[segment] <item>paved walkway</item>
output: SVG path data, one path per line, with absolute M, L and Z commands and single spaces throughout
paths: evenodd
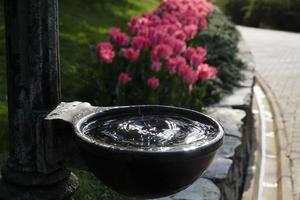
M 252 28 L 240 27 L 239 28 L 247 44 L 250 48 L 254 56 L 258 73 L 259 73 L 269 86 L 274 94 L 279 104 L 286 129 L 288 137 L 288 155 L 291 161 L 291 165 L 294 199 L 300 200 L 300 34 L 285 32 Z

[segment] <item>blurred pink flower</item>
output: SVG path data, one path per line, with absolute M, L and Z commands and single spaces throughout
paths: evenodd
M 160 83 L 158 78 L 157 80 L 157 78 L 153 76 L 154 77 L 149 78 L 147 82 L 150 88 L 153 90 L 157 89 Z
M 132 17 L 130 21 L 129 21 L 127 25 L 128 31 L 132 34 L 136 34 L 137 30 L 138 22 L 138 17 L 134 16 L 135 17 Z
M 131 44 L 133 48 L 139 50 L 143 50 L 149 48 L 149 39 L 145 37 L 141 36 L 137 36 L 133 38 Z
M 215 77 L 218 72 L 216 68 L 208 65 L 209 64 L 203 64 L 198 67 L 198 76 L 199 80 L 205 81 L 208 80 L 215 78 Z
M 122 85 L 126 85 L 126 84 L 133 79 L 130 77 L 129 76 L 127 73 L 121 72 L 119 75 L 118 79 L 120 84 Z
M 148 14 L 150 15 L 146 16 L 149 21 L 149 26 L 154 27 L 158 26 L 162 24 L 162 20 L 161 20 L 160 16 L 159 16 L 152 14 Z
M 179 77 L 183 78 L 185 75 L 186 77 L 187 71 L 189 67 L 187 64 L 185 64 L 183 65 L 177 66 L 177 72 Z
M 165 44 L 160 44 L 156 46 L 152 49 L 151 56 L 152 60 L 167 59 L 172 55 L 172 51 L 171 47 Z
M 99 58 L 101 62 L 109 64 L 112 63 L 115 56 L 115 52 L 113 51 L 113 47 L 111 43 L 107 42 L 102 42 L 98 44 L 96 48 L 98 58 Z
M 183 41 L 176 39 L 175 39 L 171 41 L 171 45 L 173 49 L 174 53 L 179 54 L 180 54 L 186 50 L 186 43 Z
M 151 29 L 148 27 L 142 26 L 144 27 L 140 27 L 137 31 L 137 32 L 136 36 L 140 36 L 143 37 L 148 38 L 149 41 L 149 33 Z
M 191 57 L 190 63 L 191 61 L 191 65 L 196 67 L 197 66 L 198 66 L 204 62 L 205 61 L 205 57 L 203 55 L 195 54 Z
M 207 29 L 207 21 L 205 17 L 204 19 L 200 20 L 199 27 L 201 31 L 203 31 Z
M 164 43 L 168 43 L 169 37 L 169 35 L 164 31 L 163 30 L 161 27 L 158 27 L 157 30 L 153 31 L 153 34 L 149 34 L 149 38 L 150 42 L 154 45 L 156 45 Z
M 171 24 L 171 25 L 175 27 L 173 28 L 179 27 L 181 24 L 176 16 L 170 13 L 166 12 L 163 14 L 162 20 L 164 24 Z
M 178 31 L 174 32 L 174 37 L 177 39 L 184 41 L 188 38 L 187 37 L 184 31 L 180 30 L 176 30 Z
M 178 68 L 180 68 L 182 66 L 186 66 L 186 59 L 181 56 L 177 56 L 172 58 L 171 58 L 167 60 L 167 67 L 170 74 L 175 74 L 177 72 Z
M 198 27 L 197 26 L 192 24 L 193 25 L 188 25 L 183 28 L 183 29 L 186 34 L 188 40 L 189 40 L 193 39 L 196 35 L 198 30 Z
M 186 50 L 185 54 L 187 59 L 191 60 L 192 56 L 196 53 L 196 50 L 194 48 L 190 47 L 189 46 Z
M 178 27 L 172 24 L 168 24 L 170 25 L 165 25 L 165 30 L 167 34 L 172 34 L 178 30 Z
M 138 50 L 133 49 L 135 48 L 122 48 L 120 51 L 120 55 L 124 57 L 130 62 L 136 61 L 138 58 L 140 54 L 140 51 Z
M 206 56 L 207 52 L 207 50 L 205 48 L 201 47 L 197 47 L 196 49 L 196 53 L 199 54 L 201 54 L 204 58 Z
M 131 34 L 135 35 L 141 27 L 145 26 L 146 28 L 149 24 L 149 19 L 148 19 L 145 17 L 139 17 L 141 18 L 136 17 L 132 17 L 128 24 L 127 25 L 128 30 Z
M 162 65 L 160 61 L 152 61 L 151 69 L 156 72 L 160 71 L 162 67 Z
M 199 48 L 187 48 L 186 52 L 186 56 L 187 58 L 190 62 L 193 67 L 196 67 L 203 63 L 204 63 L 206 55 L 206 49 L 201 47 L 197 47 Z
M 124 33 L 121 32 L 119 28 L 112 28 L 110 31 L 109 35 L 110 37 L 110 41 L 118 45 L 123 46 L 127 45 L 129 41 L 128 36 Z
M 182 77 L 183 81 L 187 83 L 188 84 L 193 84 L 198 81 L 198 75 L 196 71 L 189 67 L 185 68 L 185 69 L 182 75 Z

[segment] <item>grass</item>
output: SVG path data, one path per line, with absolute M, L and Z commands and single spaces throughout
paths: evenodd
M 94 99 L 97 99 L 94 94 L 97 89 L 95 84 L 89 81 L 90 77 L 94 77 L 97 66 L 97 61 L 95 53 L 95 46 L 99 41 L 107 40 L 107 33 L 111 26 L 115 26 L 120 27 L 124 30 L 128 21 L 132 16 L 141 15 L 141 13 L 151 11 L 157 6 L 160 1 L 158 0 L 145 0 L 141 1 L 131 0 L 120 0 L 116 1 L 106 0 L 79 0 L 75 1 L 65 0 L 60 2 L 60 35 L 61 63 L 63 78 L 62 85 L 64 100 L 75 100 L 88 101 L 95 104 Z

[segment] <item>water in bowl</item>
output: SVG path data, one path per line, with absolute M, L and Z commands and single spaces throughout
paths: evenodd
M 85 134 L 90 138 L 99 143 L 122 147 L 142 148 L 147 149 L 163 147 L 173 147 L 192 144 L 197 142 L 198 145 L 210 141 L 217 133 L 216 129 L 213 126 L 180 116 L 156 115 L 147 115 L 143 116 L 127 116 L 106 120 L 97 120 L 90 123 L 84 127 L 83 132 Z

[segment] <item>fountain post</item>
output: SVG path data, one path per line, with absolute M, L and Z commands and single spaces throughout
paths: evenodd
M 5 0 L 5 13 L 7 60 L 7 72 L 9 123 L 10 151 L 9 158 L 6 164 L 2 169 L 2 177 L 0 180 L 0 199 L 3 200 L 36 200 L 40 199 L 47 200 L 58 200 L 69 199 L 75 191 L 78 185 L 77 177 L 64 167 L 64 160 L 50 155 L 56 155 L 60 153 L 58 149 L 51 148 L 61 141 L 55 139 L 50 132 L 46 132 L 43 123 L 44 117 L 60 103 L 60 89 L 58 27 L 58 0 Z

